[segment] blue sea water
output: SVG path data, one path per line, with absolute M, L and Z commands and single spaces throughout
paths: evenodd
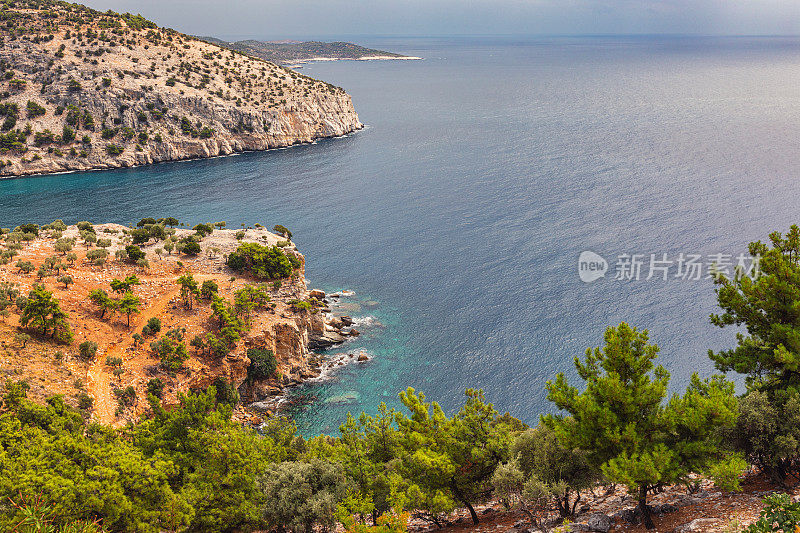
M 343 300 L 352 316 L 381 323 L 361 326 L 364 334 L 340 350 L 365 350 L 374 357 L 369 363 L 344 366 L 330 380 L 296 390 L 295 417 L 304 434 L 334 433 L 347 412 L 374 411 L 381 401 L 397 406 L 397 392 L 412 385 L 451 410 L 460 404 L 465 387 L 482 387 L 494 405 L 531 423 L 550 408 L 543 384 L 561 370 L 574 381 L 573 358 L 601 342 L 605 327 L 624 321 L 649 330 L 677 390 L 685 386 L 692 372 L 713 373 L 706 351 L 732 346 L 734 332 L 711 327 L 707 317 L 715 308 L 711 281 L 674 279 L 647 278 L 650 253 L 676 260 L 679 254 L 740 254 L 748 243 L 800 220 L 800 40 L 796 38 L 478 38 L 446 39 L 361 39 L 362 44 L 423 57 L 424 61 L 315 63 L 302 72 L 347 88 L 367 129 L 352 136 L 284 150 L 134 169 L 6 180 L 0 183 L 0 226 L 53 219 L 133 222 L 144 216 L 175 216 L 186 222 L 217 221 L 287 225 L 307 258 L 307 273 L 312 285 L 330 290 L 352 289 L 356 295 Z M 610 272 L 591 284 L 578 278 L 577 256 L 588 249 L 607 259 Z M 641 280 L 614 281 L 618 254 L 643 254 Z

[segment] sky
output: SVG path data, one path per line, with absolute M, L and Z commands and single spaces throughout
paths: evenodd
M 163 26 L 172 27 L 185 33 L 223 37 L 289 38 L 355 35 L 411 35 L 516 34 L 540 35 L 651 34 L 752 35 L 800 35 L 800 0 L 222 0 L 82 0 L 86 4 L 99 10 L 139 13 Z

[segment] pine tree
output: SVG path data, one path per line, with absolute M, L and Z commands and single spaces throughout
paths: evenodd
M 192 309 L 194 298 L 198 297 L 199 293 L 199 287 L 197 282 L 191 274 L 184 274 L 175 281 L 181 286 L 181 297 L 184 303 L 184 306 L 188 309 Z
M 583 363 L 576 356 L 575 363 L 579 376 L 586 382 L 586 390 L 582 393 L 568 384 L 563 373 L 558 375 L 555 382 L 547 382 L 548 399 L 571 416 L 549 415 L 542 422 L 554 429 L 564 445 L 585 450 L 590 464 L 599 469 L 607 479 L 627 485 L 630 491 L 638 495 L 638 508 L 647 529 L 654 527 L 646 502 L 648 491 L 659 485 L 681 481 L 691 471 L 701 471 L 721 460 L 718 428 L 731 426 L 735 418 L 736 401 L 733 395 L 733 385 L 718 378 L 702 381 L 695 375 L 684 397 L 675 395 L 664 405 L 670 374 L 661 366 L 653 366 L 659 349 L 648 341 L 648 333 L 622 323 L 618 328 L 609 328 L 605 334 L 605 348 L 588 349 Z
M 413 507 L 428 509 L 434 522 L 438 514 L 451 511 L 459 501 L 469 510 L 474 524 L 480 522 L 472 504 L 491 492 L 490 478 L 498 464 L 507 459 L 511 437 L 511 425 L 505 418 L 501 418 L 491 404 L 485 402 L 483 391 L 470 389 L 466 391 L 467 401 L 457 413 L 448 418 L 436 402 L 425 402 L 425 395 L 411 388 L 400 394 L 401 402 L 412 412 L 410 417 L 398 413 L 397 422 L 401 436 L 400 441 L 402 462 L 399 471 L 408 484 L 404 489 L 409 496 Z
M 716 294 L 722 314 L 711 314 L 711 322 L 722 328 L 729 326 L 743 327 L 747 331 L 736 333 L 736 348 L 715 352 L 709 350 L 709 356 L 720 370 L 745 374 L 748 392 L 740 403 L 740 415 L 731 439 L 750 461 L 769 474 L 774 481 L 783 484 L 790 473 L 800 471 L 800 445 L 798 428 L 800 399 L 800 228 L 793 224 L 786 236 L 774 231 L 769 237 L 771 247 L 759 241 L 749 244 L 749 253 L 758 259 L 758 271 L 752 277 L 738 274 L 732 278 L 718 276 Z
M 794 224 L 784 238 L 779 231 L 770 234 L 771 248 L 759 241 L 750 243 L 749 251 L 752 256 L 759 258 L 759 274 L 755 279 L 741 275 L 731 278 L 719 276 L 715 282 L 720 286 L 716 291 L 719 305 L 724 313 L 711 315 L 711 323 L 723 328 L 730 325 L 745 326 L 748 335 L 737 333 L 737 348 L 717 352 L 709 351 L 709 355 L 721 371 L 734 371 L 747 375 L 748 387 L 763 390 L 773 390 L 800 387 L 800 228 Z
M 130 318 L 131 314 L 140 313 L 140 298 L 136 296 L 128 290 L 119 301 L 118 307 L 120 311 L 126 314 L 127 320 L 127 326 L 130 327 Z

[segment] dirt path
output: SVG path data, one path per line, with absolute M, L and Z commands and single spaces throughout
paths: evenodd
M 87 388 L 90 394 L 94 399 L 94 415 L 97 421 L 103 424 L 117 426 L 124 423 L 116 417 L 117 400 L 114 396 L 112 382 L 114 378 L 111 367 L 107 366 L 105 362 L 107 357 L 119 357 L 123 362 L 123 367 L 127 373 L 139 376 L 138 380 L 142 380 L 146 374 L 144 367 L 152 363 L 145 353 L 129 352 L 134 343 L 132 336 L 134 332 L 140 331 L 150 318 L 157 317 L 163 317 L 170 301 L 180 293 L 180 287 L 173 283 L 177 276 L 151 278 L 149 281 L 162 282 L 167 281 L 172 283 L 174 287 L 151 302 L 149 306 L 140 313 L 131 317 L 131 326 L 119 342 L 109 344 L 102 353 L 98 355 L 94 363 L 90 368 L 87 375 Z M 223 278 L 217 275 L 203 274 L 193 274 L 199 284 L 208 279 L 213 279 L 221 284 Z

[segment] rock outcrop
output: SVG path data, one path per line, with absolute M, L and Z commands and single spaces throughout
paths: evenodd
M 21 21 L 15 29 L 0 26 L 0 106 L 0 118 L 4 137 L 0 139 L 0 177 L 79 170 L 126 167 L 176 160 L 213 157 L 238 152 L 283 147 L 347 134 L 363 127 L 345 90 L 257 58 L 248 56 L 166 29 L 140 18 L 99 12 L 77 5 L 60 5 L 55 13 L 49 0 L 28 0 L 0 8 L 5 19 Z

